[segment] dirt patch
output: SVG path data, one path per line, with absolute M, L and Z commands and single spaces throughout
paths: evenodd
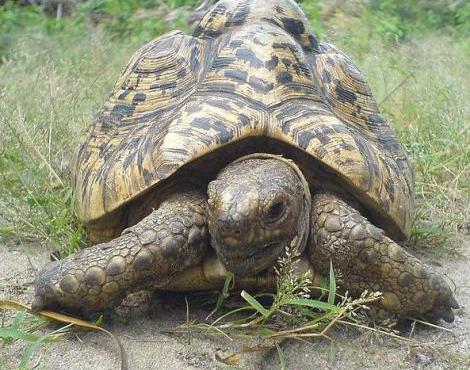
M 457 286 L 456 297 L 461 305 L 453 324 L 439 323 L 444 327 L 452 329 L 453 333 L 417 325 L 410 336 L 420 341 L 420 345 L 411 344 L 366 332 L 338 327 L 333 334 L 336 345 L 336 353 L 332 362 L 328 358 L 331 343 L 321 340 L 311 343 L 287 342 L 282 345 L 288 367 L 292 369 L 353 369 L 357 368 L 372 369 L 441 369 L 470 368 L 470 281 L 468 268 L 470 257 L 470 239 L 462 243 L 457 257 L 444 257 L 433 255 L 420 256 L 455 282 Z M 121 338 L 129 358 L 130 369 L 215 369 L 228 367 L 216 359 L 216 354 L 224 357 L 240 350 L 240 345 L 223 338 L 215 338 L 199 335 L 186 335 L 176 336 L 167 331 L 186 321 L 186 307 L 181 297 L 162 295 L 149 299 L 143 296 L 140 308 L 121 308 L 124 313 L 123 319 L 112 321 L 106 326 Z M 43 346 L 37 353 L 31 363 L 38 363 L 36 369 L 89 369 L 98 370 L 117 369 L 119 365 L 116 349 L 111 341 L 103 334 L 77 330 L 59 342 Z M 32 284 L 37 270 L 48 261 L 50 251 L 40 247 L 0 246 L 0 297 L 29 303 L 32 297 Z M 276 350 L 241 355 L 235 368 L 252 369 L 276 369 L 280 367 Z M 19 364 L 26 343 L 17 342 L 3 347 L 0 356 L 0 369 L 16 368 Z M 209 311 L 191 307 L 191 317 L 202 321 Z M 7 321 L 12 317 L 6 313 Z

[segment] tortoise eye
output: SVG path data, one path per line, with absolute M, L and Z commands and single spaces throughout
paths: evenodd
M 276 222 L 277 221 L 283 216 L 285 212 L 287 207 L 285 202 L 281 200 L 274 202 L 268 209 L 266 215 L 266 221 L 270 223 Z

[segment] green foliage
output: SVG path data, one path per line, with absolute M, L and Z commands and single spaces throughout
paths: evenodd
M 64 18 L 58 19 L 48 17 L 44 12 L 42 7 L 34 5 L 29 5 L 23 6 L 13 1 L 7 1 L 4 5 L 0 6 L 0 60 L 6 56 L 11 47 L 15 45 L 18 40 L 25 31 L 32 31 L 45 32 L 49 34 L 61 35 L 66 30 L 67 36 L 71 34 L 81 34 L 84 30 L 84 25 L 79 23 L 73 18 Z
M 76 14 L 78 19 L 84 22 L 92 22 L 103 26 L 112 36 L 121 38 L 133 38 L 142 42 L 147 41 L 151 39 L 173 27 L 184 29 L 188 28 L 186 24 L 187 13 L 186 9 L 178 9 L 183 5 L 193 5 L 195 1 L 183 2 L 185 1 L 169 1 L 161 2 L 150 0 L 135 0 L 131 1 L 111 0 L 94 0 L 82 3 L 78 8 Z
M 19 369 L 29 369 L 28 365 L 32 357 L 36 351 L 43 343 L 55 342 L 67 331 L 67 326 L 54 331 L 50 331 L 45 334 L 37 334 L 46 326 L 47 322 L 43 319 L 27 313 L 25 312 L 18 312 L 9 326 L 0 326 L 0 341 L 5 345 L 18 340 L 28 343 L 23 353 L 19 367 Z
M 439 28 L 452 26 L 457 27 L 468 27 L 467 21 L 469 21 L 469 14 L 470 8 L 468 2 L 462 1 L 436 0 L 404 0 L 400 1 L 388 0 L 366 0 L 364 4 L 373 12 L 387 16 L 389 24 L 393 24 L 396 29 L 401 29 L 403 32 L 412 30 L 416 28 Z
M 106 31 L 110 37 L 118 38 L 123 42 L 129 39 L 141 43 L 148 41 L 171 29 L 177 28 L 187 30 L 188 28 L 186 20 L 190 10 L 189 6 L 194 6 L 198 1 L 170 0 L 163 1 L 151 0 L 132 0 L 128 1 L 116 0 L 90 0 L 78 4 L 72 11 L 70 15 L 61 18 L 49 17 L 42 6 L 36 5 L 22 5 L 12 1 L 7 1 L 4 5 L 0 5 L 0 58 L 5 57 L 22 33 L 37 31 L 56 37 L 63 35 L 67 37 L 81 35 L 86 35 L 94 33 L 97 27 Z
M 294 255 L 292 250 L 288 249 L 284 257 L 279 259 L 276 267 L 277 280 L 275 293 L 265 293 L 252 295 L 245 291 L 241 292 L 242 303 L 234 303 L 236 308 L 229 310 L 211 323 L 188 322 L 176 328 L 175 332 L 184 333 L 191 329 L 199 330 L 206 334 L 222 335 L 229 339 L 236 338 L 243 342 L 250 350 L 276 348 L 282 370 L 287 368 L 287 362 L 281 347 L 282 342 L 288 339 L 295 339 L 305 341 L 323 338 L 332 342 L 328 357 L 333 362 L 336 351 L 336 347 L 329 330 L 335 325 L 348 325 L 374 331 L 400 339 L 389 327 L 389 322 L 376 323 L 376 328 L 372 329 L 367 326 L 372 322 L 365 314 L 369 308 L 381 299 L 381 294 L 365 292 L 357 299 L 338 294 L 336 290 L 336 281 L 332 266 L 330 270 L 330 276 L 327 290 L 328 302 L 312 298 L 324 288 L 313 286 L 308 273 L 302 274 L 296 268 L 297 259 Z M 226 363 L 238 355 L 233 353 L 221 361 Z M 233 294 L 231 298 L 236 299 L 237 295 Z M 253 341 L 257 344 L 253 348 Z
M 124 47 L 118 47 L 98 32 L 93 35 L 58 34 L 53 36 L 44 31 L 40 32 L 26 32 L 17 39 L 15 52 L 0 67 L 0 137 L 0 239 L 26 240 L 46 243 L 62 254 L 67 255 L 83 246 L 84 230 L 73 214 L 70 174 L 74 154 L 82 131 L 88 124 L 108 93 L 119 71 L 137 46 L 130 42 Z
M 3 191 L 0 197 L 0 237 L 30 239 L 47 242 L 66 254 L 80 247 L 84 230 L 73 217 L 69 173 L 79 134 L 89 123 L 130 55 L 145 41 L 171 29 L 186 27 L 185 18 L 196 1 L 108 0 L 94 0 L 80 3 L 69 16 L 59 19 L 48 17 L 40 6 L 20 6 L 11 1 L 0 7 L 0 54 L 4 59 L 0 67 L 2 78 L 0 82 L 0 185 Z M 338 2 L 333 6 L 323 0 L 300 1 L 315 29 L 324 39 L 335 43 L 353 57 L 362 69 L 379 101 L 406 79 L 405 83 L 380 106 L 394 126 L 413 161 L 417 175 L 418 219 L 413 236 L 429 241 L 431 245 L 442 246 L 448 235 L 466 223 L 465 203 L 468 196 L 469 160 L 467 92 L 469 6 L 467 2 L 413 1 L 396 2 L 390 0 Z M 419 35 L 432 28 L 440 28 L 441 35 Z M 58 186 L 52 172 L 56 173 L 65 186 Z M 417 41 L 407 42 L 412 37 Z
M 303 10 L 307 16 L 311 21 L 311 26 L 317 37 L 322 38 L 325 33 L 324 22 L 322 22 L 321 6 L 320 1 L 316 0 L 304 0 L 299 2 Z
M 145 42 L 174 27 L 187 30 L 186 19 L 191 9 L 201 2 L 197 0 L 91 0 L 78 3 L 66 17 L 59 18 L 48 16 L 43 7 L 36 5 L 23 5 L 10 0 L 0 7 L 0 57 L 5 56 L 21 32 L 27 30 L 39 29 L 50 33 L 85 34 L 91 32 L 97 27 L 103 28 L 111 36 L 124 41 L 129 38 L 137 42 Z M 444 0 L 406 0 L 402 1 L 388 0 L 365 0 L 334 3 L 324 0 L 299 0 L 300 4 L 312 22 L 313 29 L 322 38 L 327 32 L 331 15 L 339 21 L 344 20 L 344 15 L 355 18 L 356 22 L 347 21 L 347 25 L 360 28 L 366 25 L 368 35 L 375 35 L 388 40 L 402 39 L 412 34 L 423 33 L 430 29 L 444 29 L 468 35 L 470 20 L 470 6 L 468 2 Z
M 374 46 L 369 52 L 363 53 L 357 52 L 353 46 L 343 44 L 349 53 L 355 55 L 355 59 L 366 75 L 382 111 L 394 127 L 414 166 L 418 211 L 414 234 L 425 245 L 438 247 L 449 246 L 446 240 L 451 234 L 455 234 L 468 223 L 468 209 L 470 169 L 470 129 L 467 103 L 470 96 L 468 88 L 469 80 L 466 72 L 470 66 L 468 58 L 468 39 L 458 39 L 434 34 L 415 40 L 411 43 L 395 43 L 393 47 L 371 40 Z

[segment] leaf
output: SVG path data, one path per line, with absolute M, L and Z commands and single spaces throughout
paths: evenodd
M 239 353 L 232 354 L 228 356 L 224 357 L 222 357 L 217 351 L 214 356 L 217 361 L 218 361 L 225 364 L 225 365 L 234 366 L 238 365 L 240 362 L 241 358 Z
M 40 338 L 39 336 L 22 331 L 12 327 L 8 327 L 10 328 L 0 328 L 0 338 L 4 339 L 5 340 L 22 340 L 30 342 L 33 342 Z
M 241 293 L 242 298 L 244 299 L 257 311 L 265 318 L 268 318 L 269 314 L 269 310 L 268 310 L 261 305 L 256 299 L 247 292 L 244 289 Z
M 261 336 L 268 336 L 273 334 L 277 332 L 276 331 L 267 327 L 263 326 L 258 328 L 257 327 L 256 333 L 260 335 Z
M 328 355 L 328 360 L 330 363 L 331 364 L 333 363 L 336 357 L 336 352 L 337 352 L 336 348 L 336 344 L 335 341 L 332 340 L 330 343 L 330 349 Z
M 294 298 L 286 301 L 286 304 L 293 305 L 302 306 L 306 306 L 319 309 L 323 311 L 331 311 L 336 310 L 339 308 L 333 304 L 317 300 L 301 298 Z
M 18 302 L 13 301 L 9 300 L 0 300 L 0 309 L 8 309 L 25 311 L 33 315 L 44 318 L 84 328 L 91 329 L 103 332 L 110 336 L 117 345 L 119 347 L 121 360 L 121 370 L 128 370 L 128 365 L 127 356 L 123 346 L 119 339 L 114 334 L 107 330 L 103 328 L 83 320 L 62 314 L 50 311 L 44 311 L 34 312 L 27 306 Z
M 275 344 L 277 351 L 281 367 L 282 370 L 287 370 L 287 365 L 286 363 L 284 354 L 278 342 L 275 342 Z
M 26 316 L 26 313 L 24 312 L 18 312 L 15 316 L 14 320 L 11 326 L 16 329 L 19 329 Z
M 66 326 L 58 329 L 54 331 L 37 338 L 30 346 L 28 346 L 23 355 L 22 358 L 20 366 L 21 369 L 26 368 L 27 365 L 34 353 L 39 347 L 42 343 L 52 341 L 54 341 L 54 336 L 55 336 L 65 329 L 66 329 L 72 325 L 73 324 L 70 324 Z
M 234 275 L 232 272 L 228 272 L 226 277 L 222 291 L 220 291 L 217 302 L 215 307 L 206 318 L 206 320 L 208 319 L 215 313 L 219 310 L 223 303 L 225 298 L 228 296 L 228 292 L 230 288 L 230 285 L 233 279 Z
M 328 303 L 333 305 L 335 301 L 336 295 L 336 284 L 333 266 L 332 263 L 331 259 L 330 261 L 330 265 L 329 282 L 329 286 Z

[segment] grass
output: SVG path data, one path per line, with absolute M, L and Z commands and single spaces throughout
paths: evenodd
M 18 41 L 17 47 L 0 67 L 3 78 L 0 84 L 0 115 L 1 133 L 0 186 L 3 190 L 0 196 L 0 215 L 3 221 L 0 230 L 0 236 L 4 239 L 27 239 L 49 245 L 62 254 L 69 254 L 81 246 L 84 234 L 83 229 L 72 213 L 72 191 L 70 185 L 70 170 L 73 160 L 73 154 L 82 131 L 90 121 L 112 87 L 115 77 L 137 45 L 130 44 L 125 48 L 120 48 L 115 44 L 110 44 L 102 34 L 98 33 L 79 38 L 72 37 L 67 39 L 55 38 L 40 33 L 26 35 Z
M 179 3 L 173 1 L 162 7 L 161 12 L 148 14 L 144 11 L 138 12 L 138 18 L 123 24 L 118 22 L 124 10 L 119 2 L 99 3 L 116 6 L 109 11 L 115 17 L 101 27 L 88 26 L 89 19 L 77 24 L 84 13 L 92 11 L 88 8 L 80 10 L 75 18 L 50 25 L 27 24 L 15 34 L 15 47 L 11 49 L 0 65 L 0 155 L 0 240 L 31 241 L 50 246 L 63 257 L 85 246 L 86 235 L 83 227 L 74 216 L 72 207 L 71 168 L 73 164 L 73 156 L 80 139 L 81 132 L 91 121 L 111 90 L 115 81 L 131 56 L 145 41 L 176 27 L 182 28 L 187 11 L 178 13 L 174 8 Z M 95 15 L 104 10 L 99 7 L 93 10 Z M 28 11 L 28 18 L 32 12 L 38 18 L 37 11 Z M 143 19 L 150 23 L 146 27 L 142 26 Z M 115 36 L 122 35 L 123 42 Z
M 0 340 L 3 342 L 1 346 L 5 346 L 19 340 L 27 344 L 24 349 L 19 366 L 19 370 L 31 368 L 29 366 L 35 352 L 44 343 L 56 342 L 67 332 L 68 326 L 62 327 L 53 331 L 48 330 L 43 334 L 37 334 L 45 329 L 48 324 L 43 318 L 20 311 L 16 313 L 12 321 L 8 326 L 4 326 L 4 321 L 0 326 Z M 1 367 L 7 368 L 8 365 L 0 363 Z M 3 360 L 0 356 L 0 361 L 4 361 Z
M 94 323 L 89 322 L 59 313 L 48 311 L 33 312 L 27 305 L 13 301 L 0 299 L 0 313 L 3 313 L 2 321 L 0 327 L 0 339 L 3 346 L 10 344 L 15 341 L 21 340 L 24 343 L 28 343 L 24 350 L 18 369 L 23 370 L 37 367 L 41 360 L 41 356 L 32 367 L 28 366 L 38 348 L 45 343 L 54 342 L 58 341 L 62 336 L 70 332 L 72 326 L 84 328 L 91 330 L 99 331 L 106 334 L 114 343 L 117 347 L 121 365 L 121 370 L 128 370 L 128 364 L 127 355 L 119 338 L 109 331 L 101 327 L 101 317 Z M 47 326 L 52 322 L 66 324 L 54 330 L 52 330 Z M 0 355 L 0 364 L 2 369 L 11 367 Z M 12 310 L 17 312 L 13 319 L 5 314 L 7 310 Z
M 45 31 L 27 30 L 16 39 L 16 46 L 0 66 L 0 139 L 0 238 L 4 240 L 27 240 L 49 245 L 61 255 L 69 254 L 85 245 L 85 231 L 73 215 L 70 175 L 74 151 L 79 141 L 81 131 L 92 121 L 93 116 L 105 99 L 125 63 L 142 42 L 140 38 L 127 38 L 123 42 L 99 28 L 82 34 L 74 32 L 52 35 Z M 390 120 L 406 149 L 415 168 L 418 215 L 413 234 L 419 244 L 444 249 L 453 248 L 448 241 L 460 231 L 468 229 L 469 221 L 468 202 L 469 198 L 470 150 L 468 109 L 469 91 L 466 87 L 469 83 L 468 37 L 457 38 L 432 32 L 407 40 L 392 41 L 366 30 L 360 19 L 337 13 L 320 27 L 329 29 L 322 33 L 350 54 L 366 75 L 377 98 L 385 115 Z M 156 28 L 155 35 L 175 25 L 166 23 Z M 320 13 L 316 7 L 308 13 L 316 16 Z
M 419 242 L 420 247 L 426 245 L 444 250 L 454 250 L 452 243 L 458 233 L 468 231 L 470 221 L 468 204 L 470 192 L 470 127 L 468 102 L 470 95 L 467 87 L 470 81 L 466 72 L 470 66 L 468 58 L 469 45 L 466 40 L 453 40 L 449 36 L 429 35 L 409 43 L 392 45 L 392 50 L 379 44 L 374 52 L 358 58 L 361 66 L 370 81 L 373 90 L 383 112 L 393 125 L 412 162 L 415 172 L 417 216 L 413 231 L 413 239 Z M 401 86 L 389 96 L 396 86 Z
M 171 11 L 185 2 L 165 2 L 167 9 L 157 14 L 146 8 L 122 9 L 117 1 L 97 2 L 101 8 L 81 8 L 76 16 L 54 23 L 50 20 L 44 21 L 41 14 L 31 13 L 24 19 L 35 19 L 35 26 L 21 28 L 13 23 L 1 36 L 8 39 L 9 51 L 1 50 L 3 59 L 0 65 L 0 211 L 0 242 L 26 242 L 41 248 L 47 246 L 64 256 L 86 246 L 86 234 L 83 227 L 73 214 L 73 195 L 70 180 L 74 152 L 82 131 L 91 121 L 111 90 L 114 82 L 130 57 L 144 41 L 183 24 Z M 431 248 L 446 252 L 458 251 L 460 236 L 469 230 L 470 171 L 469 68 L 469 35 L 463 28 L 464 10 L 446 29 L 434 29 L 424 22 L 419 24 L 420 32 L 411 33 L 413 22 L 400 24 L 396 13 L 384 17 L 377 9 L 361 8 L 331 8 L 319 2 L 304 2 L 310 17 L 321 17 L 313 26 L 325 40 L 333 42 L 352 56 L 369 81 L 384 114 L 390 121 L 401 140 L 415 168 L 418 213 L 413 231 L 413 239 L 418 248 Z M 254 296 L 244 293 L 246 311 L 253 315 L 250 320 L 240 324 L 256 329 L 264 326 L 287 305 L 299 310 L 300 300 L 293 304 L 273 300 L 273 305 L 267 307 Z M 326 315 L 323 324 L 328 325 L 340 311 L 331 307 L 323 311 L 318 307 L 309 307 Z M 94 20 L 102 16 L 103 28 L 89 22 L 90 13 Z M 282 350 L 276 346 L 281 358 Z M 132 18 L 126 15 L 132 10 Z
M 392 328 L 397 322 L 392 319 L 381 320 L 370 315 L 371 307 L 383 297 L 380 292 L 363 292 L 360 297 L 353 298 L 346 295 L 338 294 L 333 266 L 331 264 L 329 276 L 321 287 L 314 286 L 307 275 L 298 275 L 295 268 L 296 261 L 292 252 L 288 250 L 285 257 L 279 259 L 277 266 L 277 283 L 275 293 L 259 293 L 254 296 L 243 290 L 238 298 L 237 294 L 230 295 L 228 290 L 232 276 L 228 276 L 224 288 L 219 295 L 231 299 L 229 306 L 236 307 L 232 309 L 223 306 L 217 318 L 200 322 L 190 320 L 187 313 L 187 322 L 168 332 L 187 337 L 187 342 L 191 344 L 191 336 L 195 333 L 222 337 L 230 342 L 236 340 L 242 343 L 242 350 L 224 357 L 216 356 L 217 360 L 227 365 L 238 365 L 244 353 L 258 351 L 275 350 L 278 356 L 281 369 L 287 369 L 286 361 L 281 345 L 288 340 L 294 340 L 306 342 L 322 339 L 330 342 L 330 349 L 327 355 L 330 363 L 334 362 L 336 351 L 336 342 L 334 338 L 333 327 L 342 326 L 361 330 L 376 335 L 391 337 L 395 340 L 420 345 L 418 341 L 402 336 L 399 331 Z M 418 320 L 416 321 L 431 326 L 437 329 L 450 330 Z M 211 316 L 220 308 L 221 304 L 219 299 Z M 206 305 L 209 299 L 199 297 L 199 301 Z M 241 296 L 242 302 L 236 302 Z

